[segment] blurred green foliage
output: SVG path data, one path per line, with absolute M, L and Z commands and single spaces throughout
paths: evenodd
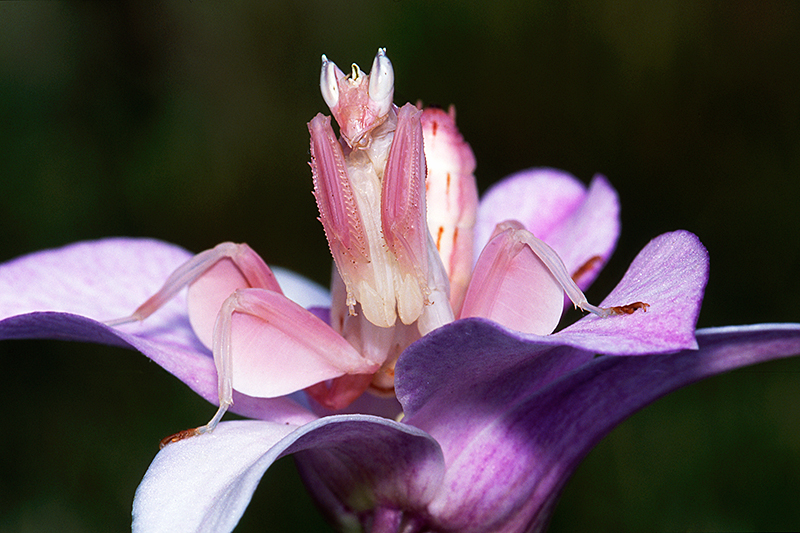
M 176 0 L 165 2 L 0 2 L 0 260 L 73 241 L 119 235 L 156 237 L 199 251 L 225 240 L 246 241 L 270 263 L 286 266 L 326 284 L 331 264 L 311 193 L 306 122 L 325 108 L 317 87 L 320 53 L 345 66 L 354 61 L 368 69 L 377 46 L 386 46 L 396 70 L 396 100 L 457 105 L 459 126 L 476 153 L 481 190 L 511 172 L 531 166 L 559 166 L 587 182 L 595 172 L 606 174 L 621 194 L 623 230 L 618 250 L 588 296 L 596 301 L 612 288 L 638 250 L 654 235 L 682 227 L 697 233 L 711 253 L 712 269 L 700 326 L 798 320 L 800 257 L 800 92 L 797 85 L 800 51 L 800 4 L 789 0 L 732 3 L 711 1 L 445 2 L 408 1 L 302 2 L 213 2 Z M 736 372 L 685 389 L 653 405 L 616 429 L 580 466 L 555 514 L 552 530 L 796 530 L 800 525 L 800 362 L 791 359 Z M 0 531 L 125 531 L 134 490 L 164 435 L 205 421 L 214 409 L 137 353 L 102 347 L 50 342 L 0 343 L 0 362 L 7 398 L 0 455 Z M 308 531 L 325 529 L 286 459 L 268 473 L 238 530 Z

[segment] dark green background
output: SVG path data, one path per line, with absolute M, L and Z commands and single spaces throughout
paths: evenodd
M 192 2 L 0 3 L 0 260 L 73 241 L 114 235 L 153 236 L 199 251 L 225 240 L 246 241 L 266 259 L 326 284 L 330 262 L 311 192 L 306 122 L 325 107 L 317 88 L 320 53 L 346 67 L 353 60 L 368 69 L 377 46 L 386 46 L 396 72 L 396 100 L 457 105 L 459 126 L 477 154 L 480 190 L 511 172 L 531 166 L 562 167 L 587 182 L 596 171 L 607 175 L 621 196 L 623 231 L 617 251 L 588 296 L 597 302 L 614 286 L 637 251 L 657 234 L 683 227 L 698 234 L 711 253 L 711 274 L 700 326 L 798 320 L 800 127 L 800 4 L 790 0 L 752 1 L 439 2 L 374 0 L 367 2 Z M 551 530 L 797 530 L 800 518 L 800 361 L 788 360 L 746 369 L 696 385 L 662 400 L 618 427 L 588 458 L 568 485 Z M 103 531 L 128 529 L 132 494 L 164 435 L 206 421 L 214 409 L 137 352 L 49 341 L 0 343 L 4 398 L 0 460 L 0 531 Z M 269 472 L 237 531 L 325 531 L 288 459 Z

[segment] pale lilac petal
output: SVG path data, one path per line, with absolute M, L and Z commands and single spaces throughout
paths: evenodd
M 442 445 L 447 469 L 442 491 L 428 508 L 442 530 L 475 531 L 517 531 L 544 527 L 559 492 L 579 462 L 600 439 L 626 417 L 669 392 L 696 381 L 735 368 L 800 353 L 800 324 L 721 328 L 697 331 L 699 350 L 684 350 L 676 353 L 639 356 L 586 358 L 586 354 L 568 347 L 546 348 L 521 336 L 516 338 L 490 323 L 474 320 L 457 322 L 431 333 L 406 351 L 398 363 L 397 393 L 406 410 L 406 422 L 426 430 Z
M 76 243 L 60 248 L 33 253 L 0 265 L 0 319 L 34 311 L 61 311 L 84 316 L 101 321 L 114 319 L 129 315 L 159 289 L 168 276 L 191 256 L 189 252 L 168 243 L 147 239 L 112 238 Z M 172 322 L 175 316 L 185 312 L 185 301 L 181 295 L 170 302 L 152 318 L 163 325 Z
M 575 280 L 582 289 L 588 286 L 611 255 L 619 234 L 619 200 L 616 192 L 602 175 L 595 176 L 588 190 L 581 182 L 566 172 L 547 168 L 535 168 L 516 173 L 491 187 L 481 200 L 476 227 L 476 256 L 488 241 L 497 223 L 510 219 L 517 220 L 536 236 L 551 246 L 561 257 L 570 273 L 578 275 Z
M 379 504 L 390 502 L 412 509 L 422 509 L 434 495 L 442 477 L 442 455 L 437 443 L 422 431 L 386 419 L 362 415 L 344 415 L 324 418 L 300 427 L 259 421 L 222 422 L 213 432 L 174 443 L 164 448 L 155 458 L 137 491 L 133 511 L 133 531 L 138 532 L 230 532 L 238 522 L 263 474 L 275 460 L 287 454 L 298 453 L 298 462 L 314 470 L 319 463 L 323 465 L 316 474 L 313 486 L 314 492 L 339 502 L 336 510 L 345 514 L 363 514 Z
M 620 232 L 619 207 L 619 197 L 604 175 L 596 175 L 592 181 L 582 203 L 550 233 L 545 241 L 556 250 L 579 286 L 584 290 L 596 278 L 602 268 L 606 264 L 614 249 Z
M 35 311 L 62 311 L 103 321 L 127 316 L 157 291 L 172 272 L 192 256 L 190 252 L 175 245 L 151 239 L 123 238 L 109 238 L 72 244 L 59 248 L 41 251 L 20 257 L 0 265 L 0 319 Z M 330 295 L 326 289 L 302 276 L 283 268 L 275 267 L 273 271 L 285 295 L 304 307 L 318 306 L 325 307 L 330 305 Z M 185 295 L 180 294 L 153 316 L 186 314 Z M 169 317 L 161 322 L 170 322 Z
M 638 310 L 629 315 L 610 316 L 605 318 L 589 315 L 564 330 L 553 335 L 550 340 L 603 354 L 632 355 L 673 351 L 695 348 L 694 330 L 708 277 L 708 253 L 695 235 L 685 231 L 678 231 L 657 236 L 639 253 L 618 285 L 601 304 L 601 307 L 628 305 L 639 301 L 650 304 L 646 311 Z
M 566 172 L 550 168 L 532 168 L 515 173 L 497 183 L 487 190 L 480 201 L 475 229 L 475 238 L 476 254 L 485 246 L 498 223 L 510 219 L 517 220 L 536 236 L 545 241 L 566 218 L 579 207 L 586 195 L 586 188 L 581 182 Z

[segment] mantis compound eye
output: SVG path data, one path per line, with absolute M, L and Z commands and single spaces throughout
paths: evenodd
M 322 57 L 322 65 L 320 77 L 320 91 L 329 109 L 333 109 L 337 107 L 339 100 L 339 91 L 338 82 L 339 78 L 345 76 L 339 68 L 323 54 Z
M 368 93 L 370 101 L 374 104 L 374 108 L 376 116 L 384 116 L 389 110 L 392 104 L 394 77 L 393 68 L 391 62 L 385 54 L 385 48 L 379 48 L 372 65 L 370 72 L 370 77 Z

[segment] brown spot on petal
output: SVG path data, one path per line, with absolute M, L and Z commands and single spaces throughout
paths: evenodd
M 444 226 L 439 226 L 439 227 L 436 239 L 436 246 L 438 251 L 441 251 L 441 240 L 445 229 Z

